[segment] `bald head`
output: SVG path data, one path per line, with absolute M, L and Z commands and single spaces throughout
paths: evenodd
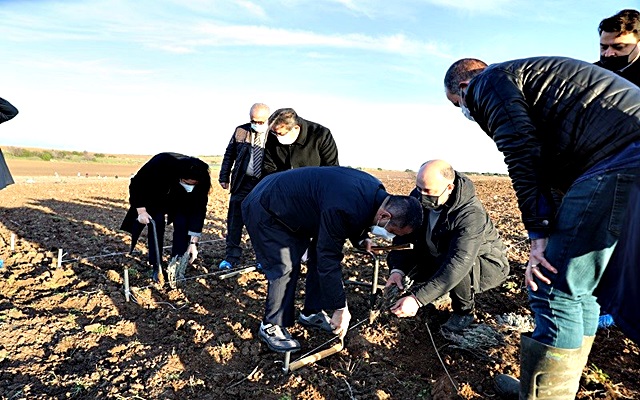
M 255 103 L 250 110 L 250 121 L 266 122 L 268 120 L 270 113 L 270 109 L 266 104 L 262 103 Z
M 421 200 L 423 207 L 431 209 L 436 209 L 447 202 L 454 188 L 455 172 L 451 165 L 442 160 L 432 160 L 423 164 L 418 171 L 416 179 L 416 188 L 421 194 Z

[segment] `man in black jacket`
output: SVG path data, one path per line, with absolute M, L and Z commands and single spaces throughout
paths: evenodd
M 219 265 L 219 269 L 230 269 L 237 265 L 243 252 L 240 245 L 244 223 L 242 219 L 241 204 L 245 197 L 258 183 L 262 175 L 264 149 L 267 137 L 268 121 L 270 111 L 268 106 L 262 103 L 255 103 L 250 110 L 250 122 L 236 127 L 227 147 L 223 159 L 219 175 L 219 181 L 222 188 L 230 190 L 230 196 L 227 217 L 227 228 L 225 258 Z
M 0 99 L 0 123 L 6 122 L 14 117 L 18 114 L 17 108 L 7 101 L 1 98 Z M 6 163 L 4 157 L 0 149 L 0 190 L 5 188 L 7 186 L 14 183 L 13 179 Z
M 211 187 L 211 182 L 208 164 L 197 158 L 175 153 L 159 153 L 144 164 L 131 180 L 129 187 L 129 201 L 131 205 L 120 228 L 132 234 L 132 250 L 143 228 L 153 220 L 156 230 L 148 229 L 149 262 L 153 268 L 153 280 L 159 282 L 159 263 L 163 260 L 158 260 L 157 254 L 162 255 L 166 217 L 166 223 L 174 225 L 174 230 L 171 257 L 182 256 L 188 251 L 191 264 L 198 255 L 197 246 L 204 224 L 209 191 Z M 158 249 L 155 245 L 154 235 L 157 239 Z
M 496 381 L 498 390 L 506 395 L 533 398 L 573 399 L 597 329 L 599 307 L 594 294 L 617 242 L 632 183 L 640 173 L 640 92 L 635 85 L 611 72 L 589 63 L 562 57 L 537 57 L 505 62 L 488 66 L 478 59 L 463 59 L 454 63 L 445 74 L 445 95 L 467 118 L 475 121 L 494 141 L 504 156 L 516 194 L 524 225 L 532 242 L 529 259 L 524 281 L 529 288 L 529 301 L 536 320 L 536 327 L 531 337 L 521 335 L 521 382 L 501 374 Z M 554 191 L 562 193 L 562 204 L 554 204 Z M 615 281 L 618 286 L 637 286 L 638 282 Z
M 260 337 L 273 351 L 294 351 L 300 348 L 298 341 L 292 338 L 286 328 L 294 324 L 296 283 L 300 273 L 300 259 L 307 248 L 308 253 L 305 295 L 305 307 L 299 318 L 300 324 L 333 332 L 342 336 L 346 334 L 350 318 L 343 286 L 341 266 L 343 246 L 347 238 L 353 243 L 360 243 L 371 225 L 374 231 L 382 230 L 381 234 L 407 235 L 422 223 L 422 210 L 418 201 L 408 196 L 393 196 L 388 194 L 379 180 L 365 172 L 343 167 L 304 167 L 266 176 L 247 197 L 242 205 L 243 215 L 258 261 L 262 264 L 268 283 L 265 314 L 259 330 Z M 324 310 L 334 310 L 330 319 Z
M 339 166 L 337 146 L 329 129 L 319 124 L 303 119 L 291 108 L 284 108 L 275 111 L 269 118 L 270 134 L 266 142 L 264 170 L 266 174 L 307 166 Z
M 473 322 L 474 292 L 480 293 L 500 285 L 508 277 L 509 267 L 505 247 L 484 207 L 476 196 L 474 184 L 464 175 L 456 171 L 443 160 L 431 160 L 422 165 L 417 174 L 416 187 L 410 196 L 420 199 L 424 214 L 422 227 L 410 235 L 394 239 L 394 244 L 413 243 L 413 250 L 390 251 L 386 262 L 391 270 L 386 286 L 396 285 L 403 290 L 403 278 L 406 274 L 419 285 L 412 287 L 413 294 L 399 299 L 390 311 L 400 317 L 411 317 L 415 315 L 419 307 L 432 302 L 446 293 L 450 294 L 453 313 L 442 329 L 452 332 L 459 333 Z
M 595 64 L 614 72 L 627 79 L 636 85 L 640 86 L 640 55 L 640 12 L 632 9 L 625 9 L 610 17 L 603 19 L 599 25 L 598 30 L 600 37 L 600 60 Z

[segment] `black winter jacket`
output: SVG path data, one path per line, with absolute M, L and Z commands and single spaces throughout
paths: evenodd
M 539 57 L 510 61 L 492 65 L 470 81 L 465 100 L 476 122 L 494 141 L 504 155 L 517 197 L 525 228 L 546 233 L 551 225 L 553 212 L 542 214 L 539 202 L 553 203 L 552 188 L 565 192 L 576 179 L 597 163 L 616 154 L 632 143 L 640 140 L 640 90 L 628 81 L 607 70 L 586 62 L 560 57 Z
M 640 86 L 640 60 L 636 60 L 636 61 L 627 66 L 626 68 L 621 71 L 613 71 L 620 76 L 628 80 L 633 83 L 637 86 Z M 594 64 L 604 68 L 599 61 Z
M 439 256 L 434 257 L 427 248 L 426 237 L 429 221 L 429 211 L 425 210 L 422 227 L 410 235 L 394 238 L 394 244 L 414 243 L 413 249 L 390 251 L 387 262 L 390 269 L 399 269 L 408 274 L 413 268 L 428 268 L 438 270 L 429 280 L 413 291 L 422 305 L 430 303 L 451 290 L 467 275 L 472 274 L 472 285 L 475 292 L 479 293 L 495 287 L 502 283 L 509 274 L 509 264 L 506 255 L 506 249 L 486 210 L 475 194 L 475 188 L 472 182 L 463 174 L 456 172 L 455 188 L 443 208 L 439 218 L 433 229 L 431 238 Z M 420 194 L 415 188 L 410 195 L 420 199 Z
M 211 182 L 199 182 L 190 194 L 179 184 L 180 177 L 180 161 L 191 157 L 176 153 L 159 153 L 146 162 L 131 180 L 129 187 L 131 207 L 128 211 L 122 224 L 121 229 L 131 233 L 137 218 L 136 208 L 145 207 L 149 213 L 158 212 L 167 214 L 167 223 L 172 223 L 175 214 L 179 212 L 187 216 L 188 232 L 201 233 L 206 215 L 206 209 Z M 199 160 L 202 164 L 202 168 L 206 170 L 209 165 Z
M 306 166 L 339 166 L 337 146 L 329 129 L 319 124 L 298 117 L 298 123 L 300 127 L 300 132 L 298 137 L 294 143 L 290 145 L 281 145 L 274 135 L 269 135 L 266 141 L 264 163 L 263 170 L 265 175 L 268 174 Z
M 235 193 L 241 185 L 246 176 L 246 172 L 252 151 L 253 132 L 251 130 L 251 123 L 237 126 L 229 142 L 222 160 L 221 168 L 219 174 L 219 182 L 224 183 L 230 183 L 230 193 Z

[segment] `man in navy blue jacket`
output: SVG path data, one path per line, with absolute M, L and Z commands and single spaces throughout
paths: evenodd
M 0 123 L 6 122 L 14 117 L 18 114 L 18 110 L 12 104 L 5 100 L 0 97 Z M 2 189 L 9 185 L 14 183 L 12 177 L 4 159 L 4 157 L 2 153 L 0 149 L 0 189 Z
M 417 199 L 407 196 L 394 196 L 388 194 L 379 180 L 365 172 L 343 167 L 303 167 L 267 176 L 255 187 L 242 204 L 243 216 L 258 260 L 262 265 L 268 281 L 268 288 L 265 315 L 260 328 L 260 337 L 273 351 L 296 351 L 301 346 L 286 330 L 295 323 L 294 299 L 302 255 L 308 247 L 305 305 L 299 319 L 301 324 L 326 330 L 342 336 L 346 334 L 350 318 L 343 286 L 341 267 L 343 245 L 347 239 L 356 244 L 361 242 L 370 227 L 373 233 L 404 235 L 410 233 L 422 224 L 422 209 Z M 323 310 L 334 310 L 331 319 Z

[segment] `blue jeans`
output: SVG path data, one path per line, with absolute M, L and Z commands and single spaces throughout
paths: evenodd
M 593 336 L 596 332 L 600 308 L 593 293 L 596 288 L 612 254 L 618 239 L 631 187 L 636 177 L 640 172 L 639 168 L 621 168 L 614 171 L 605 171 L 578 179 L 569 189 L 563 199 L 556 216 L 555 224 L 549 238 L 544 257 L 559 271 L 556 275 L 542 269 L 545 274 L 551 281 L 550 286 L 536 279 L 538 290 L 534 292 L 529 289 L 529 303 L 535 315 L 536 327 L 531 338 L 544 344 L 554 347 L 568 349 L 581 348 L 583 336 Z

